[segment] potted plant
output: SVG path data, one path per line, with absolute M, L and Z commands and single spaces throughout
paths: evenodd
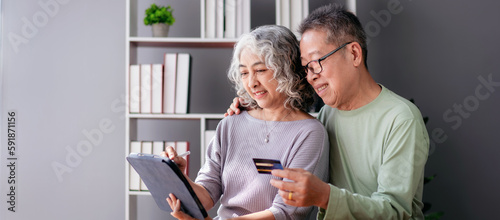
M 144 19 L 144 25 L 152 25 L 153 37 L 165 37 L 168 35 L 169 27 L 176 21 L 172 14 L 173 10 L 169 5 L 165 7 L 166 6 L 158 6 L 153 3 L 145 12 L 146 15 Z

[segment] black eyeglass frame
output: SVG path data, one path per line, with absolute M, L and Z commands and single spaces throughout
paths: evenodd
M 327 58 L 347 45 L 353 43 L 354 41 L 350 42 L 348 42 L 343 44 L 337 48 L 330 52 L 324 56 L 316 60 L 312 60 L 307 63 L 303 68 L 306 74 L 307 75 L 309 71 L 309 67 L 308 67 L 311 62 L 318 62 L 319 65 L 321 69 L 318 73 L 313 72 L 313 74 L 320 74 L 323 70 L 323 68 L 321 64 L 321 61 L 325 60 Z

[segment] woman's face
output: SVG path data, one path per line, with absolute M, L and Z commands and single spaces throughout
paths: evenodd
M 243 85 L 248 94 L 255 100 L 256 100 L 259 106 L 266 109 L 279 108 L 283 107 L 283 104 L 286 98 L 283 94 L 276 91 L 278 83 L 273 77 L 274 71 L 267 68 L 263 60 L 248 49 L 244 49 L 240 55 L 240 64 L 239 68 Z

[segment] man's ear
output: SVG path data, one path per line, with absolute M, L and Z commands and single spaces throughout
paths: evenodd
M 354 42 L 347 46 L 353 62 L 353 64 L 356 68 L 357 67 L 361 66 L 363 62 L 363 56 L 362 49 L 359 43 L 355 42 Z

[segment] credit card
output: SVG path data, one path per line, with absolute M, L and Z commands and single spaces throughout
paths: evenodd
M 283 168 L 280 161 L 279 160 L 269 159 L 257 158 L 253 158 L 254 163 L 259 174 L 271 174 L 271 171 L 274 169 L 283 169 Z

